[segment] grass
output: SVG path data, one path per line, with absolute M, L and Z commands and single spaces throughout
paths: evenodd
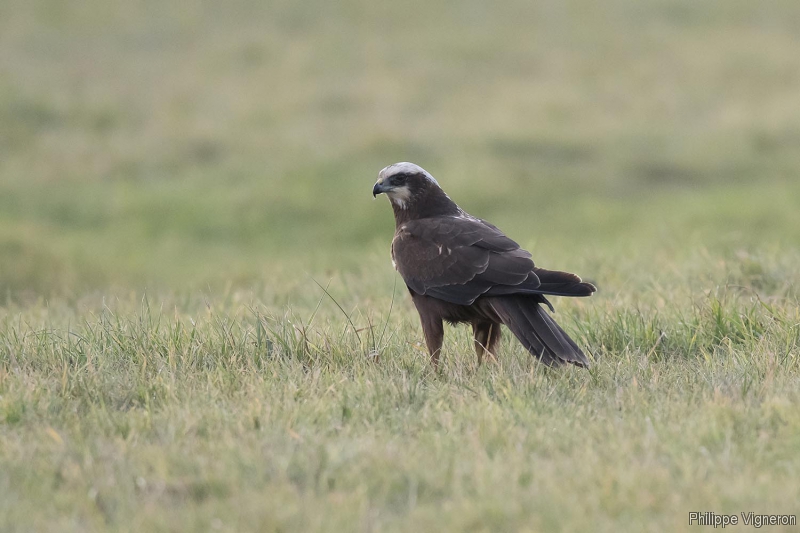
M 800 10 L 793 1 L 513 2 L 491 8 L 476 2 L 427 4 L 236 2 L 223 5 L 9 0 L 0 9 L 0 531 L 687 531 L 689 511 L 795 513 L 800 499 L 799 262 Z M 531 251 L 541 266 L 574 270 L 601 287 L 591 300 L 556 300 L 557 319 L 596 358 L 591 370 L 541 368 L 506 334 L 500 361 L 477 368 L 466 329 L 447 329 L 443 366 L 437 373 L 428 365 L 415 313 L 387 258 L 392 225 L 389 207 L 368 196 L 378 169 L 401 159 L 426 166 L 465 209 L 494 222 Z
M 78 310 L 30 309 L 5 320 L 2 395 L 3 528 L 156 530 L 219 529 L 234 530 L 431 530 L 683 530 L 689 510 L 792 512 L 798 497 L 798 347 L 800 324 L 796 303 L 759 301 L 736 290 L 693 297 L 678 290 L 659 304 L 623 305 L 623 299 L 601 299 L 581 307 L 562 305 L 562 320 L 599 358 L 592 370 L 548 370 L 534 364 L 518 345 L 506 342 L 500 363 L 475 368 L 465 330 L 451 335 L 442 371 L 434 374 L 422 349 L 412 311 L 402 304 L 391 318 L 370 308 L 355 309 L 352 319 L 359 329 L 373 323 L 375 332 L 353 330 L 324 300 L 312 321 L 313 306 L 297 304 L 290 309 L 256 303 L 269 297 L 233 293 L 212 303 L 167 301 L 157 311 L 146 301 L 83 302 Z

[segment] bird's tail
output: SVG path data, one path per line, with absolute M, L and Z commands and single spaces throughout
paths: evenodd
M 500 298 L 493 298 L 491 304 L 495 311 L 502 321 L 530 353 L 537 357 L 544 363 L 550 366 L 569 363 L 584 367 L 589 367 L 589 360 L 583 352 L 567 334 L 550 316 L 540 303 L 546 303 L 543 297 L 527 296 L 507 296 Z

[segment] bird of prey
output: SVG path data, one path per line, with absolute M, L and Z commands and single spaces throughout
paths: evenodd
M 432 175 L 415 163 L 400 162 L 381 169 L 372 195 L 387 194 L 393 208 L 396 225 L 391 251 L 394 266 L 404 279 L 420 318 L 427 347 L 433 364 L 437 366 L 444 335 L 443 322 L 471 324 L 474 335 L 474 343 L 479 365 L 485 354 L 494 355 L 501 334 L 500 325 L 505 325 L 531 354 L 550 366 L 568 363 L 586 367 L 589 363 L 585 354 L 544 309 L 543 304 L 554 311 L 546 296 L 589 296 L 596 291 L 595 286 L 570 273 L 543 269 L 535 266 L 530 254 L 492 224 L 468 214 L 449 198 Z

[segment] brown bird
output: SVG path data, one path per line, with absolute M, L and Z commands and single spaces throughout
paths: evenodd
M 391 202 L 397 224 L 391 250 L 394 265 L 404 279 L 420 317 L 424 335 L 432 363 L 437 366 L 444 335 L 443 322 L 472 324 L 479 365 L 485 354 L 494 355 L 501 334 L 500 325 L 506 325 L 527 350 L 547 365 L 570 363 L 584 367 L 590 364 L 585 354 L 541 306 L 553 307 L 544 295 L 571 296 L 589 296 L 596 291 L 595 286 L 570 273 L 543 269 L 535 266 L 530 254 L 492 224 L 468 214 L 448 197 L 431 174 L 413 163 L 401 162 L 382 169 L 373 188 L 373 197 L 385 192 Z

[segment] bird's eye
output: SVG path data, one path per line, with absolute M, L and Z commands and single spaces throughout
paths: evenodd
M 405 183 L 406 179 L 406 175 L 402 174 L 401 174 L 390 177 L 390 182 L 392 186 L 397 186 L 402 185 Z

